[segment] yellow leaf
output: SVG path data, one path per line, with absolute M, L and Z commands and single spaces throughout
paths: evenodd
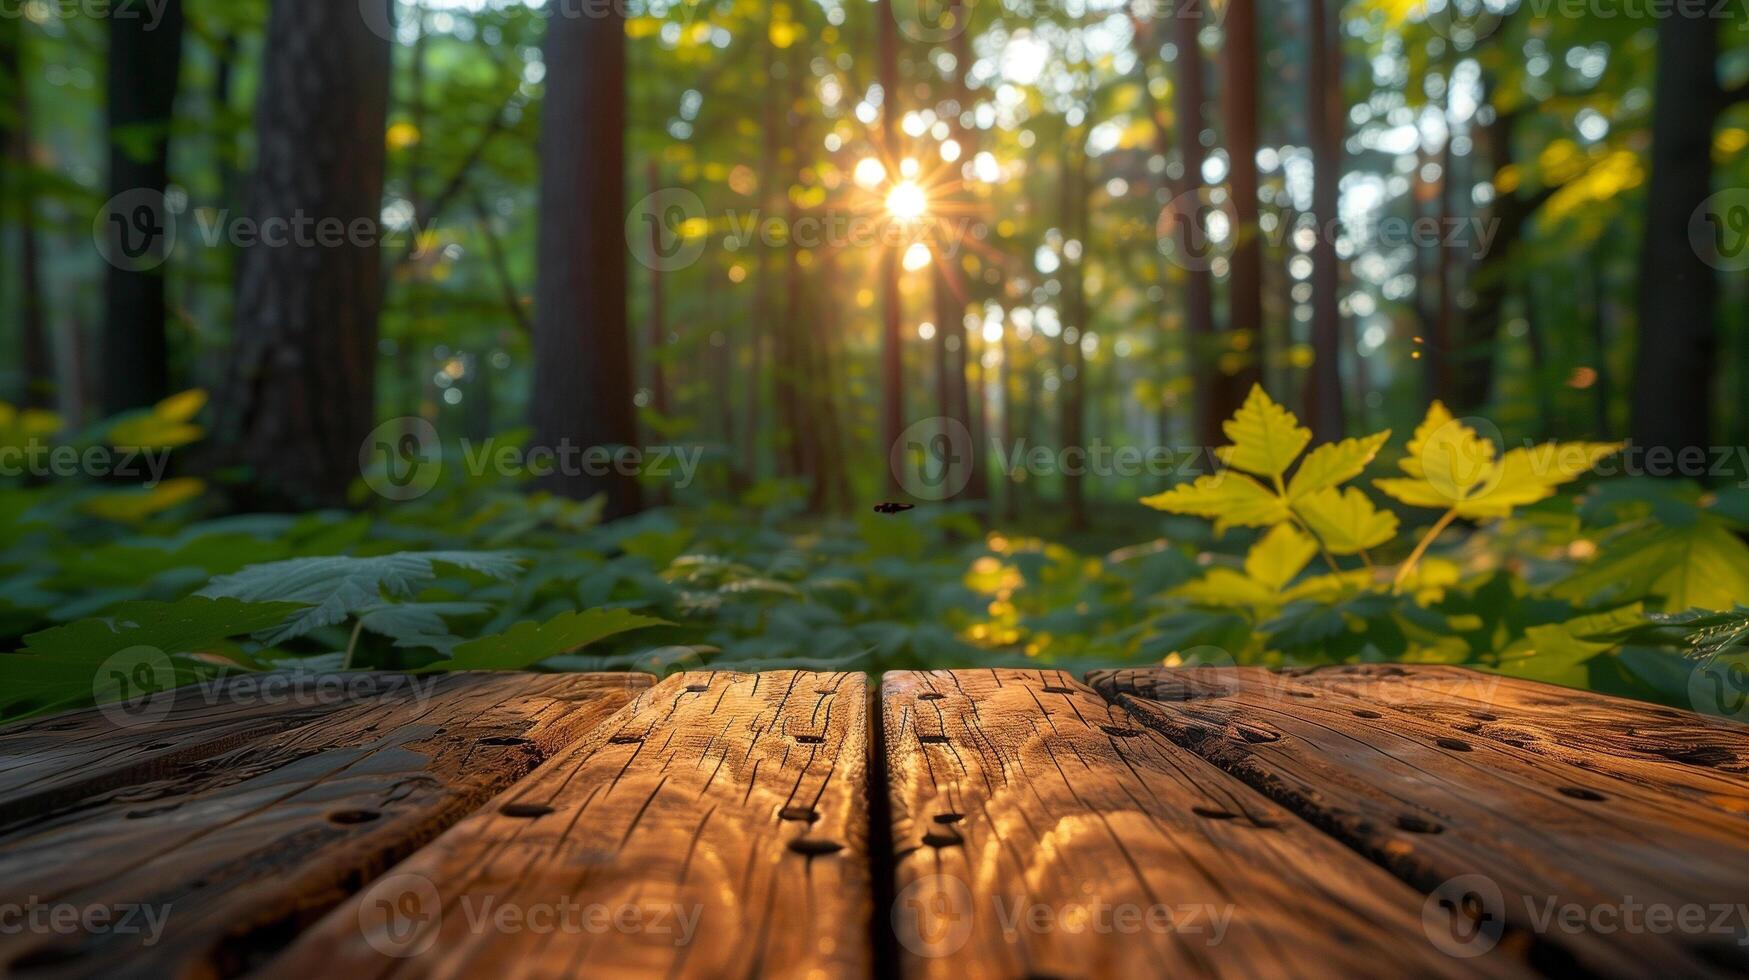
M 1279 592 L 1300 573 L 1318 552 L 1317 542 L 1290 524 L 1280 524 L 1267 533 L 1247 554 L 1244 564 L 1247 575 L 1273 592 Z
M 420 130 L 413 124 L 406 122 L 396 122 L 388 128 L 386 136 L 386 144 L 390 150 L 401 150 L 418 144 L 421 140 Z
M 1289 500 L 1296 500 L 1342 484 L 1358 476 L 1375 457 L 1389 439 L 1392 432 L 1387 431 L 1370 436 L 1326 444 L 1313 450 L 1296 471 L 1288 487 Z
M 1229 466 L 1261 476 L 1279 478 L 1304 450 L 1313 436 L 1310 430 L 1300 426 L 1299 421 L 1293 414 L 1270 399 L 1260 386 L 1254 386 L 1243 407 L 1224 426 L 1224 431 L 1233 444 L 1217 451 L 1220 459 Z
M 1437 416 L 1432 409 L 1402 465 L 1405 472 L 1411 472 L 1411 464 L 1419 470 L 1416 474 L 1452 501 L 1467 499 L 1496 476 L 1496 446 L 1463 422 L 1452 419 L 1442 404 L 1434 404 L 1446 421 L 1427 431 Z
M 1593 468 L 1600 460 L 1622 448 L 1620 444 L 1574 443 L 1550 443 L 1538 447 L 1514 449 L 1506 453 L 1485 486 L 1457 506 L 1460 516 L 1472 518 L 1497 518 L 1507 516 L 1517 507 L 1536 503 L 1553 495 L 1556 487 L 1576 479 Z
M 193 419 L 208 402 L 208 393 L 203 389 L 192 389 L 165 399 L 154 408 L 153 414 L 162 419 L 177 422 L 187 422 Z
M 1409 506 L 1444 510 L 1452 507 L 1455 503 L 1450 496 L 1439 490 L 1423 479 L 1412 479 L 1396 478 L 1375 480 L 1374 484 L 1378 489 L 1394 499 Z
M 1461 569 L 1455 562 L 1441 558 L 1427 558 L 1403 581 L 1402 590 L 1414 596 L 1416 602 L 1424 608 L 1444 600 L 1446 589 L 1457 584 L 1461 576 Z M 1459 617 L 1452 617 L 1452 628 L 1459 629 L 1468 624 L 1459 622 Z M 1481 623 L 1478 619 L 1472 629 L 1481 629 Z
M 1349 488 L 1344 492 L 1331 487 L 1294 503 L 1294 509 L 1328 550 L 1334 555 L 1352 555 L 1388 542 L 1395 536 L 1400 522 L 1393 513 L 1378 510 L 1369 498 L 1356 488 Z
M 95 516 L 123 523 L 133 523 L 141 521 L 199 496 L 205 489 L 204 481 L 194 478 L 179 478 L 165 481 L 148 490 L 123 492 L 99 495 L 86 500 L 82 505 L 84 511 Z
M 1173 591 L 1174 595 L 1205 605 L 1248 608 L 1261 606 L 1272 607 L 1277 604 L 1278 598 L 1270 589 L 1243 574 L 1228 568 L 1216 567 L 1203 577 L 1183 585 Z
M 1213 519 L 1219 532 L 1233 526 L 1269 527 L 1287 520 L 1289 513 L 1286 502 L 1248 477 L 1231 471 L 1199 477 L 1193 484 L 1178 486 L 1165 493 L 1144 499 L 1142 503 L 1158 510 Z
M 651 16 L 639 16 L 627 19 L 625 29 L 627 37 L 635 40 L 655 36 L 661 29 L 664 23 L 663 19 Z
M 1323 602 L 1333 602 L 1368 588 L 1372 583 L 1372 573 L 1365 568 L 1311 577 L 1287 590 L 1280 596 L 1283 601 L 1309 600 Z

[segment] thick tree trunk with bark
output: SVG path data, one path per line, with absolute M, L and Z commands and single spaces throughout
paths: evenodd
M 1679 452 L 1686 447 L 1709 447 L 1718 342 L 1715 320 L 1718 288 L 1714 269 L 1708 265 L 1690 238 L 1690 224 L 1711 192 L 1713 131 L 1722 99 L 1715 72 L 1718 54 L 1718 22 L 1707 12 L 1680 7 L 1658 22 L 1657 60 L 1649 189 L 1641 259 L 1639 335 L 1632 435 L 1638 446 Z
M 554 4 L 546 42 L 547 88 L 542 127 L 539 244 L 534 347 L 535 370 L 531 409 L 535 446 L 552 449 L 633 446 L 637 436 L 627 305 L 627 249 L 625 240 L 624 137 L 626 110 L 624 21 L 621 16 L 586 16 L 595 11 Z M 636 480 L 614 471 L 601 477 L 579 466 L 569 472 L 557 471 L 541 480 L 542 487 L 580 500 L 606 493 L 608 517 L 622 517 L 641 510 L 642 496 Z
M 221 402 L 219 438 L 228 455 L 251 469 L 255 504 L 302 506 L 344 502 L 348 485 L 359 476 L 360 447 L 373 426 L 375 365 L 383 265 L 378 241 L 385 162 L 384 138 L 389 80 L 389 41 L 371 29 L 356 0 L 273 0 L 257 109 L 258 151 L 248 210 L 262 241 L 243 249 L 239 260 L 234 350 Z
M 1308 390 L 1309 418 L 1318 441 L 1335 441 L 1344 436 L 1345 420 L 1341 364 L 1343 346 L 1339 303 L 1340 275 L 1335 237 L 1339 203 L 1339 185 L 1342 169 L 1345 110 L 1342 94 L 1342 62 L 1339 0 L 1334 17 L 1329 7 L 1333 0 L 1310 0 L 1308 34 L 1307 118 L 1315 175 L 1312 211 L 1317 230 L 1313 251 L 1311 338 L 1314 358 Z
M 1251 387 L 1261 381 L 1264 350 L 1262 288 L 1263 243 L 1259 221 L 1257 150 L 1258 146 L 1257 57 L 1256 0 L 1231 0 L 1225 25 L 1226 45 L 1222 58 L 1227 149 L 1230 163 L 1229 185 L 1235 217 L 1235 246 L 1230 260 L 1228 340 L 1228 349 L 1237 349 L 1237 344 L 1248 342 L 1246 366 L 1234 373 L 1217 371 L 1215 415 L 1224 420 L 1237 411 Z
M 109 198 L 127 200 L 129 195 L 162 194 L 168 185 L 170 127 L 180 72 L 184 20 L 181 0 L 166 0 L 160 21 L 151 21 L 141 9 L 138 16 L 112 16 L 109 20 L 108 86 Z M 113 414 L 154 404 L 169 394 L 165 268 L 123 268 L 112 265 L 107 274 L 102 352 L 104 412 Z M 160 212 L 153 221 L 163 222 L 168 217 Z

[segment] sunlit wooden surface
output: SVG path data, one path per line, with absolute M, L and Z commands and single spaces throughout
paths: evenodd
M 1742 975 L 1749 956 L 1749 728 L 1677 710 L 1445 667 L 1371 665 L 1273 673 L 1254 668 L 1094 672 L 988 669 L 887 674 L 687 672 L 658 682 L 643 675 L 460 675 L 372 685 L 368 694 L 326 703 L 254 702 L 241 691 L 178 692 L 148 723 L 123 725 L 99 709 L 0 730 L 0 911 L 16 909 L 0 934 L 0 968 L 19 976 L 409 976 L 992 977 Z M 96 921 L 92 908 L 133 915 L 134 930 Z M 54 909 L 86 913 L 56 928 Z

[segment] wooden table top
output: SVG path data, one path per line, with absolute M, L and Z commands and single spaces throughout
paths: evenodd
M 814 977 L 1471 976 L 1738 976 L 1749 974 L 1749 728 L 1680 711 L 1448 667 L 1365 665 L 1272 673 L 1255 668 L 1098 671 L 1083 680 L 1049 669 L 858 674 L 809 672 L 561 675 L 243 677 L 0 730 L 0 973 L 25 976 Z

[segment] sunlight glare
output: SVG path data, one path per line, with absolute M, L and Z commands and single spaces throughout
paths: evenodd
M 872 190 L 880 186 L 886 179 L 886 169 L 879 159 L 872 157 L 865 157 L 856 164 L 853 174 L 853 179 L 858 186 L 868 190 Z
M 922 188 L 914 182 L 907 180 L 899 183 L 893 187 L 886 199 L 886 206 L 890 214 L 900 222 L 908 223 L 915 222 L 925 217 L 928 211 L 928 199 Z M 907 255 L 907 266 L 910 260 Z
M 928 267 L 932 261 L 932 255 L 928 246 L 920 241 L 911 245 L 904 254 L 903 265 L 907 271 L 916 272 Z

